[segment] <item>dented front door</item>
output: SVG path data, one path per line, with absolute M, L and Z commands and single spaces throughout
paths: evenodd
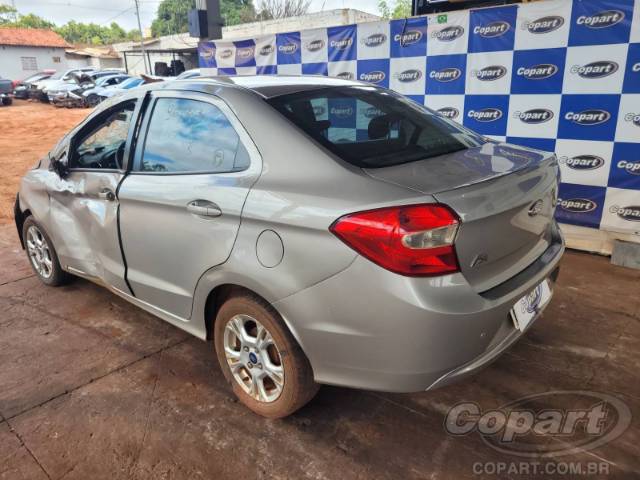
M 57 177 L 49 186 L 51 224 L 59 239 L 56 244 L 63 266 L 72 272 L 100 280 L 106 284 L 128 293 L 125 277 L 125 263 L 120 245 L 118 225 L 119 206 L 118 187 L 126 171 L 126 161 L 133 136 L 134 125 L 138 112 L 136 99 L 129 99 L 113 106 L 98 115 L 73 136 L 65 153 L 70 172 L 63 178 Z
M 99 279 L 108 284 L 127 292 L 127 288 L 124 279 L 124 264 L 119 244 L 117 222 L 118 211 L 117 188 L 123 174 L 119 172 L 103 171 L 72 171 L 66 179 L 57 178 L 51 183 L 49 192 L 51 212 L 51 223 L 61 239 L 56 246 L 59 252 L 61 263 L 73 273 L 79 273 Z

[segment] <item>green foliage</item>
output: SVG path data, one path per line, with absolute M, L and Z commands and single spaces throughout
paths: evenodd
M 129 36 L 131 32 L 127 33 L 124 29 L 115 22 L 113 22 L 108 26 L 104 26 L 92 23 L 87 24 L 75 22 L 73 20 L 60 27 L 53 29 L 70 43 L 100 45 L 105 45 L 129 40 Z
M 195 0 L 163 0 L 158 7 L 157 15 L 152 24 L 152 35 L 155 37 L 180 33 L 188 32 L 188 11 L 195 7 Z M 251 0 L 221 0 L 221 15 L 226 26 L 255 21 L 256 17 L 256 13 L 253 4 Z
M 9 5 L 0 4 L 0 25 L 6 25 L 14 21 L 14 17 L 17 13 L 16 9 Z
M 139 40 L 139 33 L 136 29 L 127 32 L 119 25 L 113 21 L 109 26 L 105 26 L 93 23 L 86 24 L 77 22 L 72 20 L 62 26 L 58 27 L 52 22 L 46 20 L 32 13 L 26 14 L 19 14 L 11 6 L 0 4 L 0 25 L 4 26 L 20 28 L 29 28 L 52 29 L 62 36 L 69 43 L 76 44 L 104 45 L 131 40 Z
M 394 19 L 410 17 L 412 13 L 412 4 L 411 0 L 396 0 L 392 10 L 387 0 L 379 0 L 378 7 L 382 17 L 386 19 Z

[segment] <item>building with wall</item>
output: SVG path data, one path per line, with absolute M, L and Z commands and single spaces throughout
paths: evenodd
M 353 9 L 337 9 L 307 14 L 303 16 L 240 24 L 223 28 L 223 39 L 230 40 L 280 33 L 301 29 L 310 29 L 355 24 L 380 20 L 379 16 Z M 145 48 L 149 53 L 148 57 L 151 61 L 152 69 L 156 62 L 164 62 L 168 64 L 175 59 L 179 59 L 184 62 L 185 69 L 198 68 L 197 47 L 200 39 L 192 37 L 187 33 L 169 35 L 145 41 Z M 127 63 L 126 67 L 130 74 L 139 74 L 144 73 L 144 65 L 139 42 L 124 42 L 112 45 L 123 60 L 126 51 L 127 57 Z M 125 68 L 124 61 L 121 67 Z
M 67 68 L 68 63 L 65 54 L 65 49 L 70 47 L 62 37 L 51 30 L 14 28 L 0 27 L 0 76 L 13 80 L 25 78 L 39 71 L 46 69 L 62 70 Z

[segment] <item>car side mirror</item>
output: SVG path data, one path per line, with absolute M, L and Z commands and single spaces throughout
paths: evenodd
M 70 172 L 68 166 L 66 155 L 62 154 L 59 158 L 55 159 L 51 159 L 50 164 L 50 170 L 54 172 L 62 179 L 66 179 L 69 175 Z

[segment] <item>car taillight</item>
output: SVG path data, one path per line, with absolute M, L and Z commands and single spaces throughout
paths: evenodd
M 449 207 L 439 204 L 425 204 L 384 208 L 345 215 L 334 222 L 330 228 L 331 232 L 360 254 L 386 269 L 407 276 L 434 276 L 457 272 L 459 268 L 454 243 L 459 223 L 458 217 Z

